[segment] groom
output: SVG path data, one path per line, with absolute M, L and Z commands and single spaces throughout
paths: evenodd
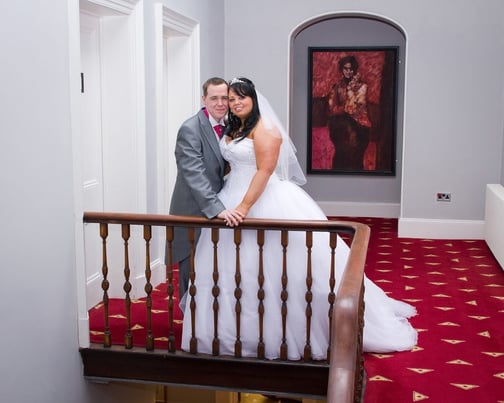
M 202 99 L 204 106 L 198 113 L 185 121 L 178 131 L 175 149 L 175 154 L 177 166 L 177 176 L 170 207 L 170 215 L 182 215 L 203 216 L 210 219 L 216 217 L 227 219 L 232 215 L 218 198 L 217 193 L 222 189 L 225 170 L 225 164 L 219 149 L 220 130 L 219 125 L 224 125 L 224 118 L 228 111 L 228 86 L 225 80 L 216 76 L 207 80 L 202 87 L 203 92 Z M 172 245 L 173 249 L 173 262 L 179 262 L 179 299 L 183 296 L 187 289 L 189 281 L 190 259 L 190 244 L 188 238 L 187 228 L 176 227 Z M 196 234 L 196 240 L 199 238 L 199 229 Z

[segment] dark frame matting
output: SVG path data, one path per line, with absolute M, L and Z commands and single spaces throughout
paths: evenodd
M 340 174 L 385 175 L 394 176 L 396 171 L 396 127 L 398 52 L 398 46 L 383 47 L 308 47 L 309 66 L 308 73 L 308 136 L 307 170 L 308 174 Z

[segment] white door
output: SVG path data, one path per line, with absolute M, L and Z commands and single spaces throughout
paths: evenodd
M 80 110 L 81 159 L 83 211 L 103 211 L 103 175 L 102 122 L 100 60 L 100 21 L 98 17 L 80 13 L 81 81 Z M 86 225 L 84 229 L 87 242 L 85 249 L 86 275 L 86 282 L 96 284 L 92 287 L 87 287 L 88 293 L 87 297 L 88 307 L 93 306 L 102 296 L 101 287 L 96 286 L 101 280 L 101 245 L 97 236 L 97 225 Z
M 132 2 L 122 4 L 120 8 L 117 2 L 103 0 L 98 7 L 91 2 L 80 1 L 80 50 L 83 91 L 80 95 L 80 127 L 79 154 L 81 166 L 82 205 L 84 211 L 129 212 L 143 212 L 146 208 L 146 178 L 143 43 L 143 21 L 142 6 Z M 91 306 L 102 298 L 102 245 L 97 224 L 89 224 L 84 227 L 87 297 L 87 303 Z M 124 296 L 123 288 L 125 281 L 123 273 L 125 262 L 120 226 L 110 224 L 107 242 L 107 257 L 109 286 L 108 297 Z M 143 289 L 145 282 L 145 261 L 142 230 L 131 231 L 129 260 L 132 288 L 131 297 Z
M 103 178 L 101 108 L 100 48 L 100 26 L 98 17 L 81 14 L 81 89 L 81 111 L 80 118 L 82 161 L 83 190 L 85 211 L 103 211 Z

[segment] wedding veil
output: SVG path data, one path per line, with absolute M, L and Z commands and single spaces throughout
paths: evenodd
M 275 127 L 279 130 L 282 140 L 276 171 L 277 175 L 283 180 L 288 180 L 299 185 L 305 184 L 307 180 L 297 159 L 296 154 L 296 149 L 290 137 L 267 99 L 257 90 L 258 105 L 263 123 L 268 130 Z

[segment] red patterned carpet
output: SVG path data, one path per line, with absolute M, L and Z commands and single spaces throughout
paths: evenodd
M 176 306 L 174 310 L 174 328 L 169 330 L 168 322 L 168 305 L 167 288 L 165 282 L 154 288 L 151 294 L 152 308 L 152 334 L 154 337 L 154 345 L 156 349 L 168 349 L 168 339 L 167 335 L 173 330 L 173 335 L 180 345 L 182 325 L 182 314 L 178 306 L 178 301 L 174 302 Z M 146 298 L 131 299 L 130 318 L 130 324 L 133 346 L 138 347 L 145 347 L 148 334 L 146 323 Z M 109 327 L 111 335 L 111 340 L 113 345 L 124 345 L 125 332 L 127 320 L 125 304 L 124 299 L 109 298 Z M 89 311 L 90 335 L 90 342 L 95 343 L 102 344 L 104 339 L 104 307 L 102 302 Z M 174 278 L 174 284 L 178 284 L 178 278 Z
M 365 366 L 368 378 L 364 403 L 415 402 L 425 401 L 430 402 L 458 403 L 467 402 L 490 403 L 504 402 L 504 272 L 492 255 L 485 242 L 481 240 L 438 240 L 397 238 L 397 219 L 352 219 L 370 225 L 372 234 L 368 252 L 366 271 L 367 276 L 393 297 L 414 304 L 419 314 L 410 320 L 419 333 L 418 345 L 412 351 L 390 354 L 365 354 Z
M 397 219 L 351 218 L 344 219 L 362 222 L 372 227 L 366 267 L 367 276 L 393 297 L 414 304 L 419 314 L 410 320 L 419 333 L 418 345 L 410 352 L 387 354 L 364 354 L 367 377 L 365 403 L 441 402 L 446 403 L 504 403 L 504 273 L 483 240 L 438 240 L 397 238 Z M 166 286 L 160 285 L 152 292 L 153 328 L 156 348 L 167 348 L 167 339 L 156 335 L 167 334 Z M 132 301 L 131 325 L 134 345 L 143 347 L 147 336 L 145 328 L 145 299 Z M 110 300 L 109 310 L 113 344 L 124 344 L 124 331 L 112 331 L 116 327 L 124 330 L 126 318 L 123 300 Z M 91 342 L 103 342 L 103 305 L 90 310 Z M 176 309 L 176 320 L 181 320 L 180 312 Z M 174 333 L 179 340 L 180 326 Z

